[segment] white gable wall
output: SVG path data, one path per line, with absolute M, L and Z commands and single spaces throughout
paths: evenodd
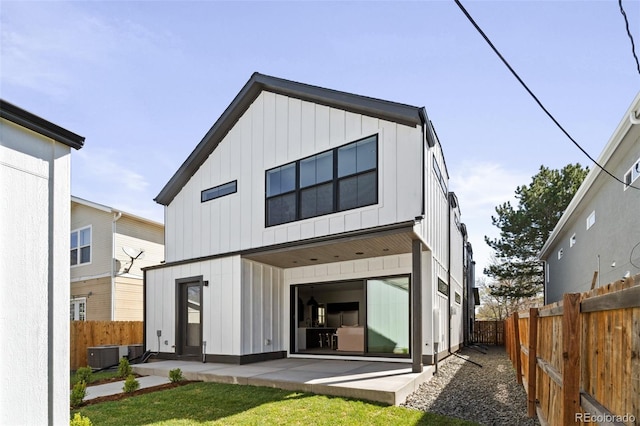
M 166 261 L 170 262 L 333 234 L 412 220 L 421 214 L 421 173 L 422 132 L 419 127 L 411 127 L 263 91 L 200 168 L 166 208 Z M 265 171 L 273 168 L 374 134 L 378 134 L 378 176 L 379 204 L 265 228 Z M 237 193 L 203 203 L 199 202 L 201 191 L 237 179 Z

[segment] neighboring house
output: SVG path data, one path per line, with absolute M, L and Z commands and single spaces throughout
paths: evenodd
M 71 227 L 70 244 L 71 285 L 70 320 L 143 321 L 143 276 L 141 268 L 159 263 L 164 260 L 164 226 L 160 223 L 119 210 L 76 197 L 71 197 Z
M 640 273 L 640 113 L 640 94 L 639 92 L 598 159 L 598 163 L 624 183 L 615 180 L 595 165 L 591 169 L 540 252 L 540 257 L 545 263 L 545 304 L 561 300 L 564 293 L 574 293 L 588 291 L 597 272 L 596 285 L 604 285 Z
M 68 319 L 69 281 L 69 253 L 70 149 L 81 149 L 85 138 L 0 99 L 0 192 L 2 199 L 0 210 L 0 334 L 3 346 L 0 356 L 0 410 L 3 424 L 22 425 L 69 424 L 69 323 Z
M 195 357 L 217 362 L 244 363 L 279 357 L 338 357 L 342 359 L 388 359 L 412 362 L 414 371 L 422 371 L 422 363 L 433 363 L 435 343 L 441 356 L 460 347 L 463 341 L 465 271 L 463 257 L 466 241 L 456 195 L 448 191 L 448 177 L 441 146 L 424 109 L 303 84 L 255 73 L 155 199 L 165 207 L 165 241 L 166 263 L 145 269 L 145 347 L 165 358 Z

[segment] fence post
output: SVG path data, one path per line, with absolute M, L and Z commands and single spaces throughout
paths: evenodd
M 576 293 L 566 293 L 563 297 L 563 308 L 562 329 L 563 339 L 562 354 L 563 358 L 562 387 L 562 413 L 563 425 L 568 425 L 579 424 L 576 420 L 576 413 L 581 412 L 580 403 L 580 361 L 581 337 L 580 294 Z
M 537 330 L 538 308 L 530 308 L 529 323 L 529 344 L 528 351 L 529 349 L 528 361 L 528 415 L 530 418 L 536 416 L 536 390 L 537 380 L 536 376 L 537 368 Z
M 513 322 L 514 346 L 515 362 L 515 366 L 517 373 L 517 383 L 522 384 L 522 377 L 521 354 L 521 348 L 519 332 L 519 316 L 517 311 L 513 315 Z
M 496 347 L 498 344 L 498 320 L 495 320 L 494 323 L 494 343 Z

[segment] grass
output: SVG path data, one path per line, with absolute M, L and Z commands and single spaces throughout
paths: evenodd
M 114 402 L 107 402 L 91 405 L 72 411 L 71 416 L 78 412 L 90 418 L 94 425 L 181 425 L 288 425 L 425 425 L 429 424 L 446 425 L 475 425 L 461 420 L 399 407 L 386 406 L 364 401 L 310 394 L 273 388 L 200 382 L 190 384 L 176 388 L 137 396 Z

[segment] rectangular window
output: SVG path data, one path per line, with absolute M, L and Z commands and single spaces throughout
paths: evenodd
M 447 189 L 445 180 L 443 175 L 438 164 L 435 155 L 433 158 L 433 169 L 436 176 L 436 178 L 441 187 L 441 188 L 445 195 L 447 194 Z
M 576 243 L 576 234 L 574 233 L 570 238 L 570 247 L 573 247 Z
M 563 256 L 563 250 L 562 248 L 558 250 L 557 257 L 559 261 Z
M 635 162 L 635 163 L 625 175 L 624 178 L 625 186 L 625 190 L 637 180 L 640 176 L 640 159 Z
M 377 135 L 376 135 L 266 171 L 266 227 L 374 204 L 378 202 L 377 173 Z
M 455 301 L 457 304 L 461 304 L 461 297 L 460 293 L 456 292 L 455 293 Z
M 227 183 L 205 190 L 201 192 L 201 202 L 205 202 L 211 200 L 222 197 L 226 195 L 232 194 L 237 192 L 237 180 Z
M 70 265 L 73 266 L 87 263 L 91 263 L 91 226 L 77 230 L 71 231 L 70 254 Z
M 70 321 L 86 321 L 86 298 L 82 298 L 75 298 L 71 300 L 70 305 Z
M 449 294 L 449 287 L 447 283 L 442 280 L 443 279 L 438 278 L 438 291 L 446 296 L 450 295 Z
M 594 211 L 587 217 L 586 222 L 586 228 L 587 230 L 591 228 L 595 223 L 596 219 L 595 211 Z

